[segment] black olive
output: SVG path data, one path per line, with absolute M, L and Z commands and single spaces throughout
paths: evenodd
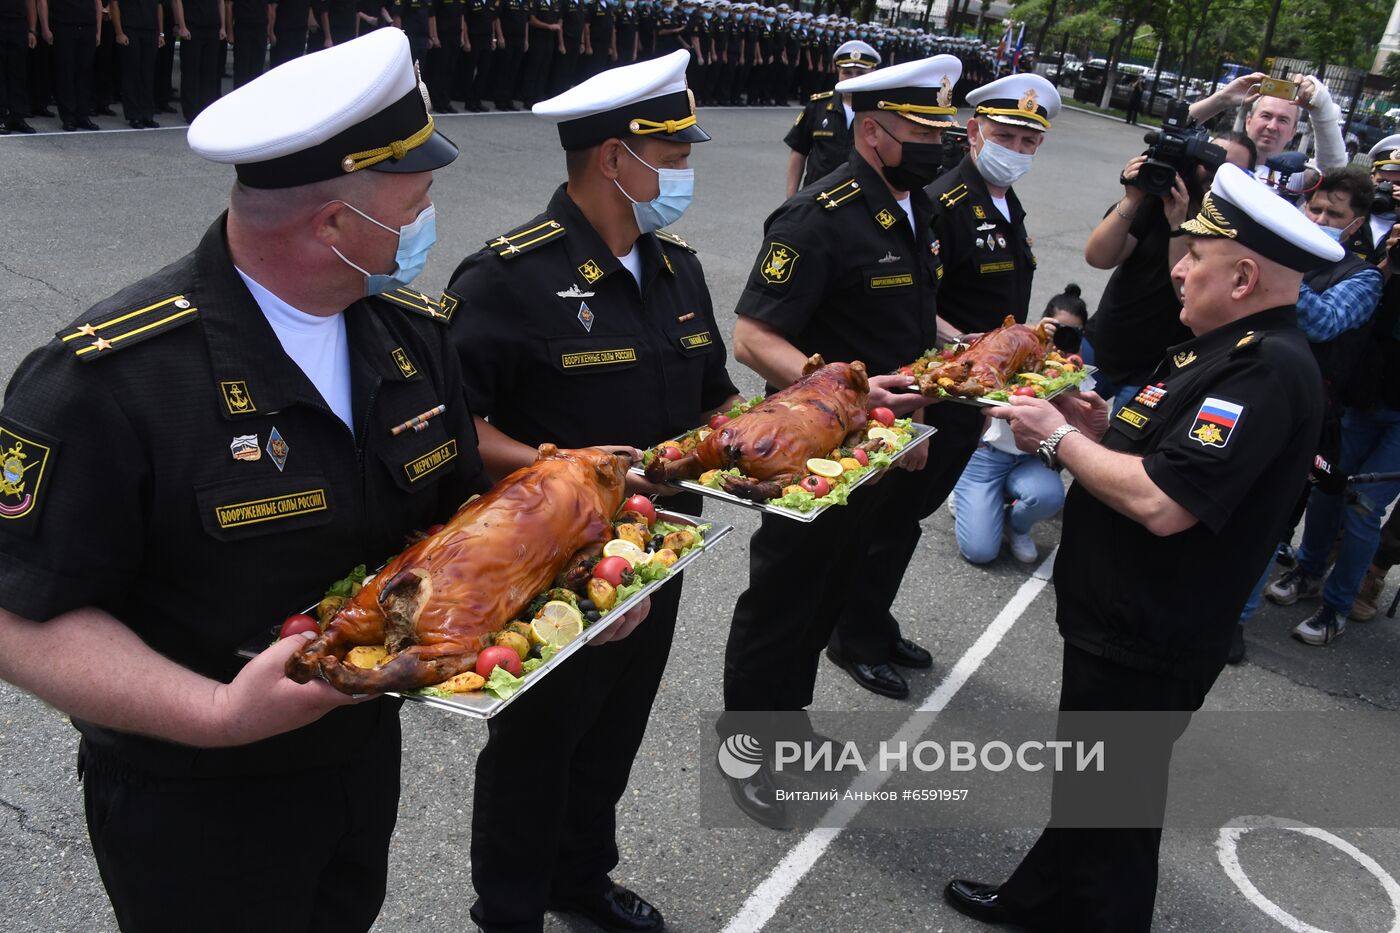
M 596 607 L 592 600 L 586 599 L 579 599 L 578 604 L 578 609 L 583 612 L 587 612 L 595 610 Z
M 598 622 L 602 615 L 595 609 L 592 609 L 584 612 L 585 619 L 590 622 Z
M 652 537 L 649 550 L 653 551 L 660 550 L 664 544 L 664 536 L 659 534 Z

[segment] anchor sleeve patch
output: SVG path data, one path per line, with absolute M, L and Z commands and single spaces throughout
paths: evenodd
M 0 423 L 0 521 L 34 527 L 47 492 L 46 480 L 51 472 L 58 441 L 37 432 L 7 421 Z

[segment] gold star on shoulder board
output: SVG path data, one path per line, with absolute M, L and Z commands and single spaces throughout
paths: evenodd
M 89 323 L 85 323 L 77 328 L 77 333 L 86 336 L 92 337 L 96 336 L 96 328 Z
M 110 349 L 112 347 L 112 343 L 104 338 L 97 338 L 97 339 L 92 346 L 99 351 Z

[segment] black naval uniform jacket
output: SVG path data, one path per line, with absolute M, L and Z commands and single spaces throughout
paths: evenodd
M 1172 347 L 1142 392 L 1114 415 L 1102 443 L 1110 449 L 1141 457 L 1148 476 L 1166 495 L 1197 518 L 1199 523 L 1183 532 L 1162 538 L 1098 500 L 1078 482 L 1068 492 L 1059 554 L 1055 563 L 1057 623 L 1067 642 L 1116 664 L 1182 678 L 1212 680 L 1223 666 L 1239 612 L 1289 521 L 1289 507 L 1302 491 L 1316 448 L 1325 405 L 1320 374 L 1305 337 L 1296 327 L 1296 310 L 1290 306 L 1264 311 Z
M 852 154 L 846 165 L 796 193 L 766 219 L 763 243 L 735 312 L 753 318 L 777 330 L 804 354 L 820 353 L 827 362 L 862 360 L 871 376 L 891 372 L 918 357 L 935 344 L 935 296 L 941 275 L 939 244 L 929 234 L 930 203 L 921 190 L 911 193 L 917 231 L 911 229 L 906 213 L 892 197 L 880 174 L 858 154 Z
M 443 311 L 454 316 L 451 333 L 460 353 L 472 410 L 511 437 L 532 446 L 548 442 L 564 447 L 625 443 L 644 449 L 698 425 L 702 414 L 719 406 L 736 392 L 726 370 L 726 352 L 698 257 L 682 239 L 666 232 L 642 235 L 637 242 L 642 257 L 643 283 L 641 290 L 560 185 L 545 212 L 519 228 L 493 240 L 459 265 L 442 297 Z
M 803 179 L 803 187 L 846 165 L 852 150 L 852 137 L 840 96 L 830 91 L 813 94 L 783 140 L 790 149 L 806 156 Z
M 282 345 L 231 262 L 221 217 L 192 253 L 98 304 L 25 359 L 9 383 L 0 420 L 4 475 L 0 488 L 0 606 L 22 617 L 42 622 L 79 607 L 98 606 L 128 626 L 152 648 L 201 674 L 228 682 L 242 666 L 237 649 L 269 645 L 284 617 L 318 601 L 328 586 L 361 563 L 373 566 L 403 548 L 407 534 L 445 519 L 485 483 L 457 361 L 438 305 L 413 291 L 359 301 L 345 311 L 352 370 L 354 433 L 333 413 Z M 226 777 L 332 767 L 398 744 L 398 700 L 384 699 L 336 709 L 312 725 L 235 749 L 196 749 L 75 721 L 91 752 L 138 772 L 174 778 Z M 443 403 L 447 409 L 422 431 L 391 435 L 391 427 Z
M 1013 190 L 1008 190 L 1006 199 L 1012 215 L 1009 222 L 995 205 L 970 153 L 952 171 L 945 173 L 925 189 L 933 203 L 933 232 L 941 246 L 940 256 L 945 272 L 939 314 L 964 333 L 980 333 L 999 327 L 1008 314 L 1023 324 L 1028 316 L 1032 280 L 1036 263 L 1024 225 L 1025 212 Z

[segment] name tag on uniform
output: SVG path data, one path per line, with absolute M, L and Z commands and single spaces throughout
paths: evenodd
M 1015 266 L 1013 261 L 1003 261 L 999 262 L 987 263 L 980 264 L 979 269 L 979 274 L 986 274 L 999 273 L 1013 271 Z
M 1149 420 L 1148 416 L 1127 407 L 1122 407 L 1118 412 L 1115 417 L 1119 420 L 1135 428 L 1141 429 L 1146 426 Z
M 681 337 L 680 342 L 681 346 L 686 349 L 695 349 L 711 345 L 712 340 L 710 331 L 703 332 Z
M 618 349 L 566 353 L 561 355 L 561 364 L 564 369 L 571 369 L 626 362 L 635 362 L 637 358 L 635 348 L 622 348 Z
M 410 482 L 415 482 L 458 457 L 458 451 L 456 439 L 448 441 L 432 451 L 407 463 L 403 467 Z
M 897 288 L 911 286 L 913 285 L 913 275 L 907 273 L 897 275 L 875 276 L 870 279 L 870 287 L 874 289 Z
M 267 498 L 225 505 L 215 506 L 215 518 L 220 528 L 228 529 L 323 511 L 329 507 L 325 488 L 317 488 Z
M 834 137 L 834 131 L 824 130 L 816 130 L 811 133 L 814 138 L 819 137 Z

